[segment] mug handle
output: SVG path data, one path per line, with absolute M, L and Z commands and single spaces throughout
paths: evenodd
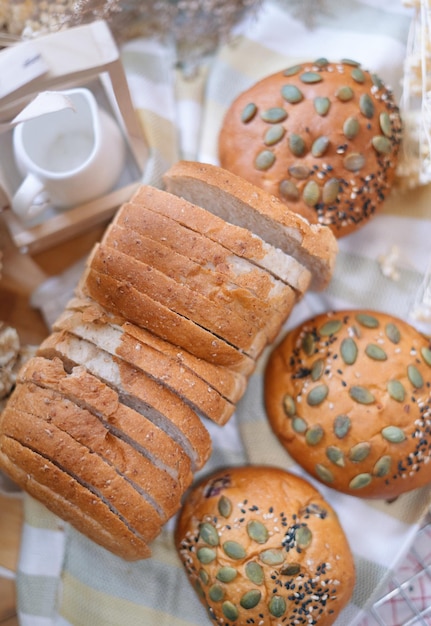
M 35 202 L 36 198 L 44 191 L 44 183 L 30 172 L 23 181 L 13 197 L 11 203 L 12 210 L 22 219 L 30 219 L 38 215 L 46 209 L 48 205 L 48 199 L 46 193 L 44 198 L 37 202 Z

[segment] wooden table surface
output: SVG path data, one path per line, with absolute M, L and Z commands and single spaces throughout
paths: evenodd
M 106 223 L 93 228 L 88 232 L 60 243 L 56 246 L 33 255 L 32 257 L 22 254 L 14 248 L 5 226 L 0 217 L 0 251 L 2 251 L 2 267 L 0 281 L 0 320 L 16 328 L 22 345 L 28 344 L 37 345 L 50 333 L 41 314 L 30 306 L 29 299 L 34 289 L 50 276 L 60 274 L 76 262 L 87 256 L 95 242 L 100 239 L 106 227 Z M 0 496 L 0 626 L 18 626 L 15 605 L 15 586 L 14 577 L 16 570 L 19 552 L 21 528 L 23 515 L 21 497 Z

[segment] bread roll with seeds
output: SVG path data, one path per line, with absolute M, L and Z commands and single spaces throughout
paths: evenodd
M 308 220 L 329 226 L 337 237 L 345 236 L 366 223 L 382 205 L 392 186 L 397 163 L 401 133 L 400 113 L 391 90 L 381 79 L 352 60 L 345 59 L 340 62 L 329 62 L 324 58 L 311 62 L 305 62 L 265 77 L 240 94 L 231 104 L 225 116 L 219 136 L 219 156 L 221 166 L 277 196 L 292 210 L 304 215 Z
M 316 489 L 303 479 L 278 468 L 267 466 L 246 466 L 220 470 L 207 477 L 191 491 L 180 513 L 175 533 L 176 547 L 189 579 L 214 623 L 243 625 L 256 624 L 275 626 L 281 624 L 296 624 L 300 614 L 302 623 L 328 626 L 333 623 L 351 596 L 355 580 L 355 569 L 350 547 L 335 512 Z
M 321 314 L 301 324 L 287 334 L 270 356 L 265 371 L 265 404 L 270 424 L 288 453 L 310 474 L 333 489 L 363 498 L 390 499 L 431 482 L 431 417 L 430 404 L 431 356 L 430 342 L 410 325 L 388 314 L 367 310 L 347 310 Z

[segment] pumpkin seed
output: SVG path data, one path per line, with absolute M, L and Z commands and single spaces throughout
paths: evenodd
M 300 433 L 304 433 L 307 429 L 308 426 L 306 422 L 303 418 L 299 417 L 294 417 L 292 421 L 292 427 L 295 432 Z
M 222 605 L 222 611 L 227 620 L 233 621 L 237 620 L 239 615 L 239 612 L 237 608 L 232 602 L 228 601 L 224 601 Z
M 322 68 L 328 66 L 329 62 L 327 58 L 323 57 L 321 57 L 314 61 L 314 65 L 320 68 Z
M 424 383 L 423 378 L 420 372 L 417 368 L 417 367 L 413 365 L 409 365 L 407 369 L 407 372 L 408 378 L 411 384 L 416 388 L 420 388 L 422 387 Z
M 371 77 L 372 81 L 374 86 L 380 89 L 384 87 L 384 83 L 383 81 L 377 74 L 373 73 L 372 72 Z
M 257 590 L 251 590 L 247 592 L 241 597 L 240 601 L 240 605 L 245 609 L 251 609 L 255 607 L 260 601 L 262 596 L 261 591 L 256 589 Z
M 367 486 L 371 483 L 372 479 L 372 475 L 368 473 L 363 473 L 356 476 L 350 481 L 349 486 L 350 488 L 355 490 L 363 488 Z
M 310 372 L 311 380 L 316 381 L 321 378 L 324 372 L 325 367 L 325 363 L 323 359 L 317 359 L 313 364 L 311 368 L 311 374 Z
M 264 143 L 269 146 L 278 143 L 283 137 L 286 131 L 284 127 L 280 123 L 270 127 L 266 132 L 264 138 Z
M 292 417 L 295 415 L 296 411 L 296 407 L 295 402 L 292 396 L 286 393 L 283 399 L 283 407 L 284 411 L 288 417 Z
M 326 151 L 328 147 L 330 142 L 327 136 L 319 136 L 313 143 L 311 149 L 312 155 L 317 158 L 323 156 Z
M 282 551 L 274 549 L 269 549 L 260 553 L 259 558 L 264 564 L 269 565 L 278 565 L 284 562 L 284 556 Z
M 335 95 L 340 101 L 345 102 L 349 101 L 353 98 L 354 94 L 354 93 L 351 87 L 347 86 L 342 86 L 337 89 Z
M 356 67 L 351 72 L 351 76 L 355 82 L 360 83 L 362 83 L 361 84 L 365 82 L 365 76 L 364 72 L 360 69 Z
M 322 191 L 322 199 L 325 204 L 329 204 L 335 202 L 339 194 L 340 186 L 338 179 L 332 178 L 325 182 Z
M 340 346 L 340 353 L 343 360 L 345 364 L 350 365 L 354 364 L 357 358 L 358 350 L 356 342 L 350 337 L 343 339 Z
M 341 328 L 343 323 L 341 320 L 336 319 L 328 321 L 319 328 L 319 332 L 321 336 L 329 336 L 333 335 L 338 332 Z
M 283 98 L 288 102 L 292 104 L 300 102 L 303 98 L 303 94 L 296 86 L 288 84 L 289 85 L 284 85 L 281 89 L 281 93 Z
M 299 191 L 295 184 L 291 180 L 285 179 L 280 182 L 279 187 L 280 194 L 287 199 L 294 201 L 299 199 Z
M 301 344 L 302 349 L 305 353 L 308 356 L 310 356 L 314 353 L 315 349 L 315 339 L 313 334 L 311 333 L 306 333 L 303 338 Z
M 362 154 L 355 152 L 356 153 L 351 153 L 346 156 L 343 161 L 344 167 L 349 171 L 354 171 L 352 172 L 358 171 L 364 167 L 365 163 L 365 158 Z
M 204 547 L 202 547 L 197 550 L 196 556 L 201 563 L 206 564 L 211 563 L 216 557 L 216 551 L 210 548 Z
M 196 579 L 195 584 L 194 582 L 194 587 L 197 593 L 200 597 L 204 599 L 205 597 L 205 593 L 202 587 L 201 583 L 199 579 Z
M 392 462 L 392 458 L 388 455 L 384 455 L 375 463 L 373 470 L 373 474 L 377 477 L 383 477 L 387 475 L 390 471 L 391 466 Z
M 347 58 L 343 58 L 342 60 L 341 58 L 341 63 L 352 66 L 356 67 L 360 66 L 360 63 L 354 60 Z
M 316 113 L 321 116 L 325 116 L 328 112 L 331 104 L 330 99 L 326 97 L 316 97 L 313 102 Z
M 390 140 L 386 137 L 382 135 L 377 135 L 372 138 L 372 144 L 375 150 L 380 154 L 389 154 L 392 149 L 392 145 Z
M 401 334 L 399 329 L 398 328 L 395 324 L 390 322 L 391 323 L 387 323 L 385 327 L 385 331 L 386 335 L 391 342 L 395 344 L 398 344 L 401 338 Z
M 287 118 L 287 112 L 281 107 L 273 107 L 261 112 L 260 116 L 265 122 L 272 123 L 279 123 Z
M 405 433 L 402 429 L 396 426 L 387 426 L 381 430 L 382 437 L 391 443 L 400 443 L 406 439 Z
M 204 584 L 208 584 L 210 579 L 208 572 L 202 568 L 201 568 L 198 573 L 199 577 Z
M 291 151 L 295 156 L 302 156 L 305 151 L 305 143 L 302 137 L 296 133 L 292 133 L 289 137 L 288 143 Z
M 323 428 L 319 425 L 312 425 L 306 432 L 305 439 L 307 444 L 313 446 L 318 444 L 321 440 L 323 438 L 324 432 Z
M 314 207 L 318 203 L 320 196 L 320 188 L 318 184 L 313 180 L 309 180 L 305 186 L 303 192 L 303 197 L 304 201 L 307 206 Z
M 421 348 L 421 354 L 423 359 L 427 365 L 431 366 L 431 349 L 425 346 Z
M 343 132 L 347 139 L 354 139 L 357 135 L 360 129 L 360 125 L 358 121 L 355 117 L 350 117 L 345 120 L 343 127 Z
M 271 599 L 268 605 L 269 612 L 275 617 L 279 618 L 285 613 L 286 609 L 286 603 L 283 597 L 274 595 Z
M 296 74 L 304 68 L 300 65 L 294 65 L 284 70 L 283 73 L 284 76 L 292 76 Z
M 305 179 L 309 176 L 310 172 L 309 168 L 305 166 L 301 165 L 293 165 L 288 168 L 288 171 L 291 176 L 299 180 L 301 180 Z
M 205 522 L 200 525 L 200 531 L 199 535 L 201 540 L 210 545 L 215 546 L 219 545 L 219 538 L 218 533 L 215 527 L 209 522 Z
M 269 150 L 263 150 L 256 155 L 255 162 L 255 167 L 259 170 L 263 171 L 267 170 L 272 166 L 275 161 L 275 155 Z
M 299 548 L 304 549 L 308 547 L 311 543 L 312 539 L 312 533 L 308 526 L 302 526 L 295 531 L 295 537 L 296 543 Z
M 377 318 L 368 314 L 364 313 L 359 313 L 355 315 L 356 320 L 363 326 L 369 328 L 376 328 L 379 326 L 379 322 Z
M 340 467 L 344 467 L 345 463 L 344 458 L 344 454 L 342 450 L 336 446 L 328 446 L 326 450 L 326 455 L 328 459 L 336 465 Z
M 252 103 L 248 103 L 244 108 L 241 114 L 241 120 L 243 123 L 247 123 L 251 121 L 255 116 L 257 112 L 257 108 L 256 104 Z
M 226 496 L 222 495 L 219 500 L 218 503 L 218 510 L 219 512 L 222 517 L 227 518 L 229 517 L 232 511 L 232 504 L 231 502 Z
M 224 566 L 219 569 L 219 570 L 216 575 L 216 579 L 220 580 L 222 582 L 226 583 L 230 582 L 235 579 L 238 573 L 236 569 L 232 567 L 228 566 Z
M 383 133 L 386 137 L 390 137 L 392 133 L 391 123 L 389 114 L 385 111 L 385 112 L 380 113 L 379 119 L 380 123 L 380 127 Z
M 364 387 L 360 386 L 352 386 L 349 390 L 349 394 L 352 399 L 361 404 L 371 404 L 375 402 L 375 398 L 373 394 L 369 390 Z
M 226 555 L 233 559 L 239 560 L 246 556 L 246 552 L 243 546 L 237 542 L 232 540 L 229 540 L 223 543 L 223 549 Z
M 263 523 L 257 520 L 250 520 L 247 524 L 247 532 L 250 538 L 260 544 L 264 543 L 268 540 L 269 534 L 267 529 Z
M 301 74 L 299 78 L 303 83 L 310 84 L 321 82 L 323 79 L 321 75 L 319 73 L 311 71 L 309 71 Z
M 396 380 L 390 380 L 387 384 L 387 390 L 391 398 L 399 402 L 403 402 L 405 397 L 405 391 L 404 387 L 400 381 Z
M 374 105 L 373 101 L 369 95 L 365 93 L 360 96 L 359 103 L 359 107 L 361 112 L 367 119 L 371 119 L 374 114 Z
M 355 445 L 350 449 L 349 454 L 349 459 L 353 462 L 361 462 L 367 458 L 371 450 L 371 445 L 367 442 L 360 442 Z
M 327 385 L 322 383 L 323 384 L 318 385 L 309 391 L 307 395 L 307 403 L 311 406 L 316 406 L 321 404 L 326 398 L 329 392 L 329 389 Z
M 208 591 L 208 593 L 209 597 L 212 601 L 217 602 L 221 601 L 224 597 L 225 593 L 223 588 L 219 585 L 215 584 L 210 587 Z
M 341 439 L 345 437 L 349 431 L 351 427 L 351 422 L 350 418 L 346 415 L 339 414 L 334 421 L 334 432 L 337 438 Z
M 245 567 L 245 573 L 249 580 L 255 584 L 259 585 L 263 583 L 265 577 L 263 568 L 260 564 L 254 561 L 249 561 Z
M 387 355 L 385 351 L 379 346 L 375 344 L 368 344 L 365 349 L 365 353 L 366 353 L 368 357 L 374 360 L 382 361 L 387 360 Z
M 296 563 L 290 563 L 285 565 L 281 568 L 280 573 L 281 575 L 290 576 L 295 576 L 300 573 L 301 568 L 300 564 Z
M 331 483 L 334 481 L 334 477 L 331 471 L 324 466 L 320 464 L 316 464 L 315 469 L 315 471 L 317 475 L 322 481 L 327 483 Z

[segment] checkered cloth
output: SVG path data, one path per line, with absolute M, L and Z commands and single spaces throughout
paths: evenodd
M 204 67 L 196 79 L 188 81 L 172 67 L 171 60 L 159 42 L 138 39 L 129 42 L 121 49 L 133 99 L 152 152 L 143 182 L 159 185 L 163 172 L 180 157 L 217 164 L 217 139 L 223 115 L 234 97 L 259 79 L 296 62 L 325 56 L 330 59 L 353 58 L 379 74 L 399 96 L 408 32 L 413 14 L 396 0 L 326 0 L 317 4 L 312 27 L 305 25 L 297 16 L 298 2 L 268 0 L 259 15 L 234 42 L 221 48 L 212 63 Z M 25 520 L 17 581 L 19 618 L 22 626 L 203 626 L 211 622 L 187 580 L 173 547 L 173 519 L 153 545 L 153 558 L 130 564 L 108 553 L 66 525 L 29 497 L 25 497 Z M 430 189 L 423 187 L 404 194 L 394 193 L 385 206 L 385 210 L 363 229 L 341 240 L 334 276 L 325 293 L 309 293 L 295 309 L 287 323 L 285 331 L 310 316 L 333 308 L 376 308 L 407 319 L 430 257 L 431 214 Z M 408 549 L 431 502 L 431 489 L 422 489 L 405 495 L 390 503 L 365 501 L 333 492 L 321 485 L 316 485 L 336 510 L 352 547 L 357 570 L 357 582 L 351 601 L 337 621 L 337 626 L 352 626 L 364 618 L 365 612 L 382 590 L 399 556 Z M 262 373 L 267 354 L 263 356 L 246 392 L 229 424 L 222 428 L 209 425 L 215 450 L 204 472 L 221 466 L 248 463 L 274 464 L 300 473 L 269 428 L 262 404 Z M 392 260 L 396 269 L 396 280 L 382 270 L 382 258 Z

